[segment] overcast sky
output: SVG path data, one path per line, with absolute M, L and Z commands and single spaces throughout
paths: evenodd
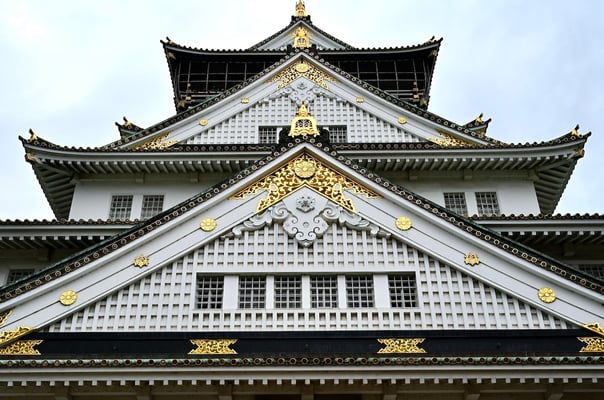
M 247 48 L 288 25 L 297 0 L 154 1 L 132 0 L 77 1 L 73 0 L 0 1 L 0 125 L 2 138 L 0 164 L 3 185 L 0 191 L 0 219 L 54 219 L 18 139 L 32 128 L 40 137 L 60 145 L 101 146 L 119 138 L 114 122 L 125 117 L 140 126 L 147 127 L 174 114 L 169 72 L 159 40 L 168 36 L 178 44 L 201 48 Z M 356 47 L 382 47 L 421 44 L 432 36 L 445 38 L 436 64 L 429 110 L 458 123 L 467 123 L 483 111 L 484 117 L 493 119 L 487 134 L 496 139 L 513 143 L 537 142 L 560 137 L 579 123 L 581 133 L 594 132 L 556 211 L 562 213 L 604 213 L 604 180 L 602 162 L 604 154 L 604 27 L 604 1 L 516 0 L 463 1 L 359 0 L 307 0 L 305 4 L 315 26 Z

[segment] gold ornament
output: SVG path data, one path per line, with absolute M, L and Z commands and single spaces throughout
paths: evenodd
M 273 77 L 268 79 L 265 83 L 270 83 L 279 81 L 278 90 L 286 86 L 290 83 L 301 77 L 303 77 L 313 82 L 324 89 L 328 88 L 326 81 L 336 82 L 335 78 L 334 78 L 313 65 L 305 62 L 302 58 L 299 63 L 293 65 L 285 69 Z
M 0 335 L 0 348 L 7 344 L 14 341 L 14 340 L 27 334 L 34 330 L 34 328 L 22 326 L 20 326 L 14 330 L 4 330 Z
M 217 227 L 217 223 L 215 219 L 211 218 L 205 218 L 200 222 L 200 227 L 203 231 L 208 232 L 212 231 Z
M 444 147 L 472 147 L 476 146 L 472 143 L 456 137 L 445 132 L 437 131 L 437 132 L 441 138 L 427 138 L 432 142 L 440 145 Z
M 295 14 L 296 17 L 305 17 L 307 16 L 307 12 L 306 11 L 305 6 L 302 0 L 299 0 L 296 5 L 296 9 Z
M 398 118 L 398 122 L 399 124 L 403 124 L 407 123 L 407 122 L 406 118 L 402 117 L 400 117 Z
M 464 254 L 464 263 L 468 265 L 473 266 L 478 265 L 480 262 L 479 256 L 476 253 L 470 252 L 466 254 Z
M 587 346 L 582 347 L 579 352 L 604 352 L 604 338 L 600 337 L 577 337 L 578 340 L 582 342 L 587 344 Z
M 593 322 L 595 323 L 585 324 L 581 326 L 592 331 L 602 336 L 604 336 L 604 327 L 603 327 L 597 322 Z
M 151 259 L 143 254 L 141 254 L 135 258 L 134 262 L 134 266 L 141 268 L 148 266 Z
M 43 340 L 24 340 L 22 341 L 17 341 L 8 345 L 7 347 L 0 348 L 0 355 L 40 355 L 41 353 L 33 347 L 43 342 Z
M 402 216 L 398 218 L 397 218 L 395 222 L 396 227 L 400 230 L 405 231 L 409 230 L 412 226 L 412 222 L 410 218 Z
M 249 195 L 254 195 L 260 191 L 267 191 L 267 196 L 259 200 L 256 212 L 260 212 L 281 200 L 302 187 L 308 187 L 351 212 L 356 212 L 354 204 L 350 198 L 345 197 L 344 190 L 349 190 L 369 198 L 381 198 L 378 194 L 333 170 L 308 154 L 304 153 L 270 174 L 260 179 L 231 197 L 229 199 L 243 199 Z M 310 178 L 300 178 L 296 172 L 296 166 L 301 161 L 314 164 L 315 170 Z
M 5 324 L 8 319 L 12 313 L 14 309 L 10 309 L 2 313 L 0 313 L 0 327 Z
M 229 347 L 238 341 L 235 339 L 191 339 L 190 342 L 197 347 L 189 352 L 190 355 L 197 354 L 199 355 L 204 354 L 237 354 L 237 352 Z
M 169 136 L 169 132 L 156 138 L 152 140 L 135 147 L 135 149 L 140 150 L 161 150 L 169 147 L 178 142 L 177 140 L 165 141 Z
M 311 46 L 310 37 L 308 32 L 304 27 L 300 26 L 296 29 L 293 45 L 294 48 L 308 48 Z
M 291 125 L 289 136 L 291 137 L 302 136 L 315 136 L 319 135 L 317 124 L 315 118 L 310 115 L 303 101 L 296 115 L 293 119 Z
M 203 126 L 207 126 L 208 124 L 208 120 L 206 119 L 202 119 L 199 121 L 199 125 Z
M 364 103 L 365 99 L 362 97 L 357 97 L 356 100 L 357 103 Z
M 68 290 L 61 293 L 59 300 L 62 305 L 67 306 L 74 304 L 77 300 L 77 293 L 72 290 Z
M 294 164 L 294 173 L 300 178 L 306 179 L 312 177 L 315 173 L 317 169 L 314 160 L 308 160 L 298 159 Z
M 544 288 L 540 288 L 538 292 L 538 296 L 541 301 L 545 303 L 551 303 L 555 301 L 556 299 L 556 295 L 553 289 L 546 287 L 542 287 Z
M 244 104 L 248 104 L 249 102 L 249 98 L 245 97 L 241 99 L 241 103 Z
M 379 349 L 378 353 L 426 353 L 426 351 L 418 346 L 420 344 L 424 342 L 425 338 L 411 338 L 407 339 L 397 338 L 389 338 L 385 339 L 377 339 L 380 343 L 385 345 L 386 347 Z

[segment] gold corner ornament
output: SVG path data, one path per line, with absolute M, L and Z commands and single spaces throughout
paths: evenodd
M 427 353 L 424 349 L 419 347 L 418 345 L 424 342 L 426 338 L 385 338 L 383 339 L 377 339 L 379 343 L 380 343 L 386 346 L 378 350 L 378 353 L 386 354 L 399 353 Z
M 289 134 L 290 137 L 305 136 L 315 136 L 319 135 L 316 119 L 312 116 L 305 106 L 303 101 L 300 107 L 292 121 Z
M 200 229 L 206 232 L 210 232 L 214 230 L 217 226 L 217 222 L 215 219 L 211 218 L 204 218 L 200 223 Z
M 188 353 L 190 355 L 196 355 L 219 354 L 237 354 L 237 352 L 233 349 L 229 347 L 238 341 L 235 339 L 191 339 L 190 342 L 197 347 Z
M 299 0 L 296 5 L 295 14 L 296 17 L 306 17 L 307 15 L 304 2 L 301 0 Z
M 201 126 L 205 126 L 204 127 L 208 125 L 209 121 L 206 119 L 202 119 L 199 121 L 199 125 Z
M 407 217 L 401 216 L 396 219 L 395 224 L 398 229 L 402 231 L 407 231 L 412 228 L 412 223 L 411 219 Z
M 604 352 L 604 337 L 577 337 L 577 339 L 587 345 L 580 349 L 580 352 Z
M 296 29 L 293 45 L 294 48 L 308 48 L 311 46 L 310 37 L 308 32 L 304 27 L 300 26 Z
M 579 132 L 580 126 L 578 123 L 572 131 L 571 130 L 571 135 L 577 137 L 581 136 Z
M 10 309 L 6 311 L 1 313 L 0 314 L 0 327 L 4 325 L 12 313 L 14 309 Z
M 604 336 L 604 327 L 600 326 L 601 325 L 597 322 L 593 322 L 595 323 L 591 323 L 582 325 L 582 327 L 598 334 L 602 336 Z
M 456 137 L 447 133 L 440 131 L 436 131 L 441 138 L 428 138 L 428 140 L 432 142 L 440 145 L 444 147 L 474 147 L 474 144 L 472 143 Z
M 77 294 L 75 291 L 71 290 L 67 290 L 67 291 L 62 292 L 59 298 L 60 303 L 65 306 L 69 306 L 73 304 L 77 301 Z
M 0 355 L 40 355 L 40 351 L 33 347 L 40 344 L 44 341 L 42 340 L 23 340 L 21 341 L 17 341 L 10 344 L 5 347 L 0 348 Z
M 475 253 L 471 252 L 464 254 L 464 263 L 468 265 L 473 266 L 478 265 L 480 262 L 479 256 Z
M 134 266 L 140 268 L 142 268 L 148 266 L 150 262 L 150 258 L 149 257 L 144 255 L 145 254 L 141 254 L 134 258 Z
M 31 143 L 32 142 L 38 139 L 38 137 L 32 129 L 29 130 L 30 137 L 26 140 Z
M 353 201 L 345 196 L 344 190 L 349 190 L 370 199 L 382 197 L 371 190 L 335 171 L 308 154 L 303 153 L 280 168 L 250 185 L 229 198 L 241 200 L 250 195 L 254 195 L 261 191 L 267 191 L 267 196 L 259 200 L 256 212 L 258 213 L 275 204 L 302 187 L 307 187 L 346 209 L 352 212 L 356 212 Z
M 336 79 L 313 65 L 308 63 L 303 58 L 298 62 L 285 69 L 266 81 L 268 83 L 279 81 L 278 89 L 281 89 L 297 79 L 303 77 L 313 82 L 324 89 L 328 89 L 328 85 L 326 81 L 336 82 Z
M 538 290 L 538 298 L 543 302 L 549 304 L 549 303 L 553 303 L 556 299 L 556 295 L 553 289 L 547 287 L 543 287 Z
M 0 348 L 8 344 L 13 342 L 17 339 L 26 335 L 34 330 L 34 328 L 22 326 L 20 326 L 14 330 L 5 330 L 0 333 Z
M 169 137 L 169 133 L 167 133 L 157 137 L 150 141 L 144 143 L 140 145 L 135 148 L 137 150 L 162 150 L 167 148 L 177 143 L 177 140 L 169 140 L 171 141 L 165 140 Z

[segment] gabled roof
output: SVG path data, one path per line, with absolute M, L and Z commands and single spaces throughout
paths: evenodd
M 357 213 L 394 237 L 418 247 L 430 255 L 468 274 L 543 310 L 578 325 L 600 320 L 604 317 L 600 305 L 604 289 L 604 282 L 575 270 L 465 218 L 459 216 L 405 189 L 395 185 L 346 158 L 318 140 L 298 137 L 266 157 L 221 183 L 152 218 L 88 248 L 32 276 L 0 289 L 0 312 L 15 308 L 4 329 L 11 330 L 21 326 L 40 328 L 67 315 L 106 294 L 160 268 L 174 258 L 224 234 L 237 224 L 256 214 L 261 204 L 258 200 L 265 194 L 261 188 L 249 189 L 268 176 L 302 155 L 313 160 L 362 190 L 341 192 L 345 197 L 358 204 Z M 559 301 L 546 305 L 536 300 L 536 290 L 543 286 L 550 286 L 560 293 Z M 74 307 L 65 307 L 56 301 L 65 289 L 78 291 L 78 304 Z M 404 231 L 394 228 L 394 220 L 402 214 L 412 220 L 412 228 Z M 480 253 L 480 265 L 473 267 L 464 264 L 465 251 Z M 150 266 L 145 268 L 133 268 L 133 260 L 142 253 L 152 258 Z M 210 216 L 216 218 L 209 229 L 199 229 L 199 220 Z M 364 198 L 368 193 L 375 193 L 369 198 Z M 301 173 L 300 180 L 308 176 Z M 239 193 L 248 193 L 242 198 Z

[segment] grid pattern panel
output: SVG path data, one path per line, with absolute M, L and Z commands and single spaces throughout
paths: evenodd
M 415 276 L 416 275 L 412 273 L 405 274 L 389 275 L 388 277 L 390 300 L 391 306 L 394 308 L 409 308 L 417 306 L 417 290 Z
M 274 281 L 275 308 L 301 308 L 302 304 L 302 282 L 300 276 L 275 276 Z
M 266 100 L 254 105 L 224 121 L 187 139 L 186 144 L 249 144 L 258 143 L 259 138 L 257 133 L 260 126 L 290 126 L 292 117 L 297 113 L 297 107 L 287 96 L 267 98 Z M 377 117 L 362 110 L 354 104 L 319 95 L 313 102 L 311 109 L 312 115 L 319 121 L 329 121 L 335 126 L 348 126 L 346 134 L 348 143 L 387 143 L 420 142 L 424 140 L 398 127 L 383 121 Z
M 243 276 L 239 278 L 239 308 L 246 309 L 258 309 L 265 307 L 266 276 Z
M 337 276 L 310 276 L 310 284 L 311 306 L 313 308 L 336 308 L 338 305 Z
M 197 292 L 196 305 L 198 309 L 218 309 L 222 308 L 224 285 L 224 278 L 221 276 L 211 276 L 197 275 Z
M 348 307 L 355 308 L 364 308 L 373 307 L 374 303 L 373 278 L 371 275 L 361 275 L 359 276 L 347 276 L 346 279 L 347 303 Z
M 573 325 L 537 309 L 489 286 L 395 239 L 374 236 L 338 226 L 335 222 L 322 238 L 309 248 L 298 247 L 277 224 L 252 232 L 245 232 L 239 237 L 226 237 L 218 239 L 122 289 L 44 329 L 51 332 L 108 331 L 148 331 L 203 330 L 224 332 L 262 330 L 285 331 L 294 329 L 307 330 L 494 329 L 566 329 Z M 360 308 L 238 309 L 235 303 L 231 309 L 223 309 L 196 309 L 196 276 L 200 273 L 217 276 L 226 273 L 245 273 L 266 276 L 285 269 L 294 274 L 316 276 L 354 275 L 349 271 L 376 271 L 389 276 L 415 272 L 417 287 L 417 308 Z M 387 287 L 375 287 L 380 291 L 388 291 Z
M 465 193 L 461 192 L 447 192 L 449 193 L 444 193 L 445 207 L 450 210 L 458 214 L 467 216 L 468 214 L 467 206 L 466 202 Z
M 20 279 L 30 275 L 34 273 L 36 271 L 33 269 L 10 269 L 8 273 L 6 284 L 9 284 L 14 282 Z
M 479 216 L 484 216 L 499 215 L 500 211 L 496 192 L 476 192 L 475 195 L 476 196 L 477 210 Z
M 347 143 L 347 127 L 345 126 L 328 126 L 327 128 L 329 132 L 329 139 L 331 143 Z
M 258 143 L 263 144 L 273 144 L 277 142 L 277 127 L 268 127 L 262 126 L 264 127 L 259 127 L 258 132 Z
M 111 202 L 109 215 L 109 219 L 119 219 L 117 220 L 129 219 L 131 215 L 133 196 L 131 195 L 113 195 Z
M 599 279 L 604 279 L 604 265 L 596 264 L 581 264 L 577 266 L 579 270 Z
M 158 214 L 163 210 L 164 196 L 162 195 L 144 195 L 143 197 L 141 213 L 141 219 L 149 218 Z

